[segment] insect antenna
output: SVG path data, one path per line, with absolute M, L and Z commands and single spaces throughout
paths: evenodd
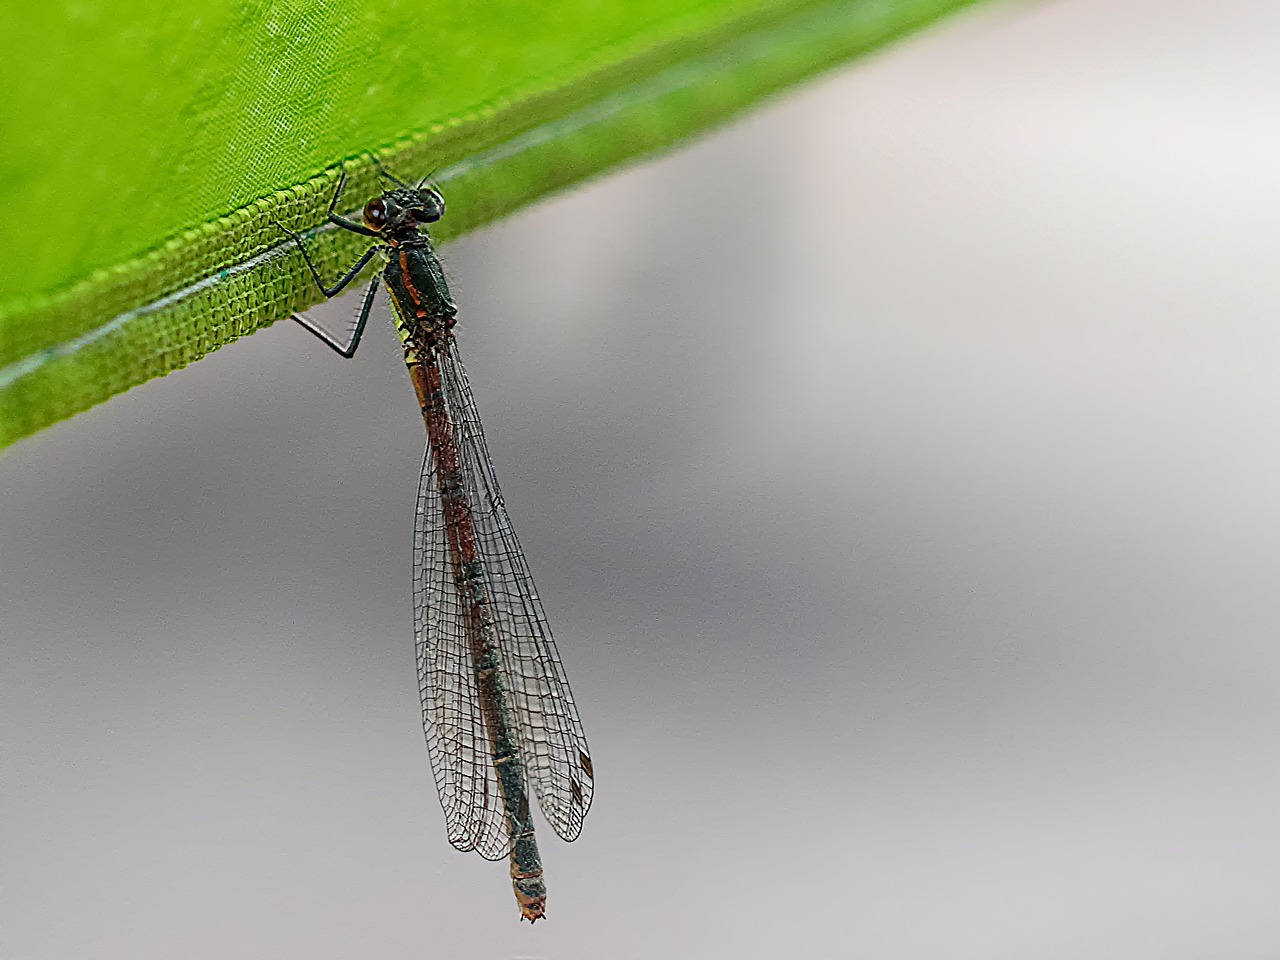
M 375 155 L 369 154 L 370 158 L 377 170 L 380 176 L 389 180 L 401 188 L 409 189 L 409 184 L 387 171 Z

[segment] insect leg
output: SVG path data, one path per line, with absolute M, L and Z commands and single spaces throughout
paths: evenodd
M 317 285 L 326 297 L 333 297 L 343 290 L 364 268 L 381 247 L 370 247 L 339 282 L 331 287 L 327 287 L 310 257 L 301 236 L 285 227 L 277 221 L 273 221 L 277 227 L 290 236 L 300 249 Z
M 339 184 L 330 203 L 327 214 L 328 220 L 336 225 L 355 233 L 365 236 L 372 237 L 381 236 L 378 232 L 367 227 L 362 224 L 344 217 L 336 213 L 335 209 L 346 183 L 347 177 L 344 165 L 340 165 L 341 173 Z
M 346 359 L 353 357 L 363 335 L 366 325 L 379 284 L 380 277 L 375 276 L 365 296 L 357 322 L 349 341 L 344 345 L 302 313 L 294 314 L 293 319 L 333 349 L 341 356 Z

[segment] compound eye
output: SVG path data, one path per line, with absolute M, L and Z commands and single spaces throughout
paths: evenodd
M 445 212 L 445 203 L 440 193 L 432 188 L 426 188 L 418 191 L 421 212 L 419 217 L 422 222 L 435 222 L 441 219 Z
M 371 229 L 380 231 L 387 224 L 388 212 L 386 204 L 382 198 L 375 198 L 367 203 L 363 212 L 363 218 L 366 225 Z

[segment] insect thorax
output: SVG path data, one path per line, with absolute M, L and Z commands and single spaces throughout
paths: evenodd
M 428 237 L 420 235 L 411 240 L 387 246 L 388 261 L 384 277 L 396 314 L 396 325 L 406 348 L 431 349 L 449 334 L 456 320 L 457 308 L 453 301 L 441 266 Z

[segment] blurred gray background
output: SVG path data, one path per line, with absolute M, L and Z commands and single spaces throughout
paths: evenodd
M 286 322 L 16 446 L 0 463 L 0 956 L 26 960 L 777 957 L 1270 959 L 1280 955 L 1280 277 L 1280 2 L 1064 0 L 977 10 L 812 85 L 669 157 L 575 191 L 444 250 L 464 319 L 459 334 L 505 491 L 555 628 L 596 757 L 598 797 L 580 842 L 565 846 L 544 829 L 549 921 L 520 925 L 504 868 L 448 847 L 418 719 L 409 594 L 412 511 L 424 431 L 383 305 L 358 358 L 347 363 Z

